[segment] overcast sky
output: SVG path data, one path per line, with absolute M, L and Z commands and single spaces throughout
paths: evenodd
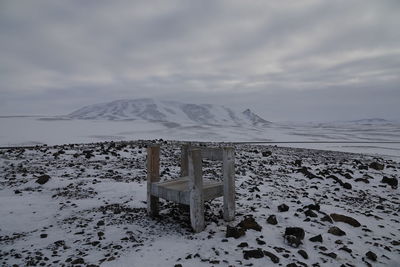
M 341 120 L 377 117 L 400 120 L 400 0 L 286 1 L 109 1 L 36 1 L 0 0 L 0 115 L 17 114 L 66 114 L 84 105 L 126 98 L 130 99 L 148 97 L 197 103 L 221 104 L 239 109 L 249 107 L 268 120 Z

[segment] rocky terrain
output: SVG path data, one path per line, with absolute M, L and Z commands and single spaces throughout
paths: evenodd
M 398 186 L 400 163 L 388 157 L 377 157 L 359 154 L 255 145 L 236 145 L 236 168 L 237 212 L 235 221 L 228 224 L 222 220 L 222 199 L 216 199 L 206 203 L 206 230 L 196 235 L 190 229 L 188 213 L 184 208 L 169 202 L 162 202 L 160 217 L 150 219 L 146 214 L 146 174 L 145 165 L 147 141 L 111 142 L 81 145 L 38 146 L 30 149 L 18 148 L 0 151 L 0 265 L 7 266 L 292 266 L 400 266 L 400 196 Z M 162 144 L 161 167 L 162 180 L 178 176 L 180 151 L 179 142 L 157 140 Z M 210 179 L 219 179 L 221 165 L 204 160 L 204 176 Z M 209 146 L 220 144 L 208 142 Z

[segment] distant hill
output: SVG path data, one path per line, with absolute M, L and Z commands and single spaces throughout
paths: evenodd
M 169 122 L 179 124 L 185 124 L 189 123 L 213 125 L 263 126 L 269 124 L 270 122 L 262 118 L 248 109 L 242 112 L 237 112 L 224 106 L 207 104 L 192 104 L 173 101 L 160 101 L 148 98 L 143 99 L 123 100 L 118 100 L 110 102 L 97 104 L 83 107 L 67 115 L 68 118 L 77 119 L 104 120 L 141 120 L 163 122 Z
M 393 124 L 394 122 L 392 121 L 380 118 L 367 118 L 363 119 L 355 120 L 345 121 L 348 123 L 358 124 L 369 125 L 378 125 L 389 124 Z

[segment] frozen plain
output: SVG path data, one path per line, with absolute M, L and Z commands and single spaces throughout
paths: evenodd
M 161 217 L 153 219 L 146 216 L 145 141 L 78 145 L 59 145 L 64 144 L 143 139 L 218 141 L 314 141 L 327 140 L 356 141 L 365 140 L 398 141 L 399 129 L 397 125 L 339 125 L 278 123 L 265 128 L 251 128 L 186 125 L 166 125 L 158 122 L 65 120 L 30 118 L 2 118 L 1 141 L 2 146 L 46 144 L 59 146 L 4 150 L 0 153 L 0 238 L 1 264 L 5 266 L 115 266 L 237 266 L 266 266 L 296 264 L 290 266 L 398 266 L 400 262 L 399 189 L 382 182 L 383 177 L 399 179 L 399 148 L 392 144 L 381 144 L 362 146 L 347 144 L 299 144 L 295 145 L 336 151 L 326 151 L 258 145 L 236 145 L 237 218 L 230 225 L 235 226 L 246 218 L 253 217 L 262 230 L 248 229 L 245 235 L 237 239 L 226 236 L 226 224 L 221 218 L 221 198 L 206 203 L 206 230 L 199 234 L 192 234 L 188 222 L 188 214 L 172 203 L 163 202 Z M 176 177 L 179 171 L 179 142 L 163 143 L 161 172 L 164 179 Z M 291 247 L 283 238 L 285 227 L 303 227 L 306 236 L 299 247 Z M 350 216 L 361 223 L 361 227 L 354 227 L 342 222 L 327 222 L 322 218 L 333 213 Z M 212 162 L 205 162 L 205 176 L 215 179 L 215 166 Z M 262 258 L 245 258 L 245 254 L 260 249 L 264 253 Z M 336 236 L 327 232 L 335 225 L 347 234 Z M 42 185 L 35 182 L 41 175 L 49 175 L 49 181 Z M 375 162 L 384 165 L 383 171 L 368 167 Z M 284 203 L 290 208 L 287 212 L 279 212 L 277 207 Z M 272 226 L 266 219 L 274 214 L 278 223 Z M 313 242 L 308 239 L 321 234 L 322 242 Z M 365 255 L 370 251 L 378 257 L 374 262 Z M 300 249 L 308 253 L 306 258 L 299 254 Z M 357 153 L 344 153 L 339 151 L 352 151 Z
M 400 141 L 400 123 L 381 123 L 373 124 L 337 122 L 333 123 L 292 123 L 288 122 L 272 123 L 267 126 L 250 126 L 204 125 L 185 123 L 152 122 L 143 120 L 127 120 L 123 121 L 101 120 L 62 119 L 58 117 L 0 117 L 0 146 L 18 146 L 42 144 L 53 145 L 59 144 L 84 143 L 107 141 L 120 141 L 161 139 L 168 140 L 196 141 L 231 142 L 283 141 L 364 141 L 368 142 L 381 141 Z M 352 144 L 348 143 L 338 144 L 278 144 L 281 146 L 298 147 L 340 151 L 386 155 L 400 157 L 400 144 Z

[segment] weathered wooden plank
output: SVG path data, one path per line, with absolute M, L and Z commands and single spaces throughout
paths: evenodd
M 189 198 L 190 206 L 190 214 L 191 224 L 193 229 L 196 233 L 200 232 L 204 229 L 205 225 L 204 218 L 204 206 L 203 189 L 202 168 L 202 164 L 201 151 L 198 149 L 189 150 L 189 182 L 190 200 Z
M 188 155 L 190 144 L 189 142 L 188 144 L 181 145 L 181 165 L 180 176 L 183 177 L 188 176 Z
M 159 211 L 159 201 L 158 197 L 151 195 L 151 187 L 152 183 L 160 181 L 160 147 L 161 146 L 157 145 L 147 147 L 147 213 L 152 216 L 158 215 Z
M 222 153 L 222 149 L 220 148 L 199 147 L 198 147 L 192 147 L 192 148 L 201 150 L 201 154 L 203 159 L 206 159 L 214 161 L 221 161 L 223 160 Z
M 156 183 L 152 183 L 151 194 L 167 200 L 176 202 L 181 204 L 190 205 L 189 196 L 190 195 L 189 188 L 189 182 L 188 177 L 185 177 L 169 181 Z M 208 179 L 203 179 L 203 197 L 204 201 L 212 200 L 212 199 L 223 196 L 223 186 L 222 182 L 213 181 Z
M 235 214 L 235 181 L 234 158 L 234 148 L 230 147 L 224 147 L 223 150 L 223 184 L 224 204 L 224 208 L 223 212 L 225 221 L 230 221 L 234 220 Z

